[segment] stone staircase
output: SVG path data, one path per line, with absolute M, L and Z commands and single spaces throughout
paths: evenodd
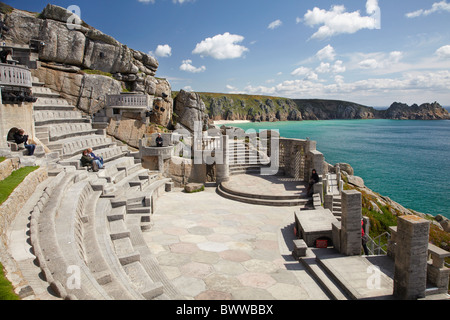
M 229 161 L 230 175 L 247 174 L 261 174 L 261 168 L 268 167 L 270 163 L 270 159 L 261 155 L 257 150 L 249 147 L 244 141 L 240 140 L 230 140 L 228 145 L 229 149 Z
M 143 168 L 139 159 L 135 159 L 124 146 L 118 146 L 105 135 L 105 131 L 92 128 L 91 120 L 37 80 L 33 78 L 33 93 L 38 99 L 34 107 L 36 136 L 51 151 L 53 163 L 48 168 L 49 177 L 42 188 L 37 188 L 37 194 L 30 198 L 35 202 L 33 211 L 24 213 L 30 215 L 23 221 L 30 221 L 28 228 L 30 250 L 36 258 L 36 274 L 41 273 L 42 277 L 28 281 L 43 287 L 48 286 L 48 291 L 52 296 L 64 299 L 111 300 L 158 300 L 183 298 L 160 269 L 158 263 L 147 246 L 143 233 L 151 228 L 157 200 L 172 184 L 171 180 L 163 178 L 160 173 Z M 89 147 L 93 148 L 95 153 L 104 157 L 106 168 L 95 173 L 80 168 L 79 161 L 82 150 Z M 45 153 L 42 146 L 39 152 Z
M 283 177 L 284 172 L 279 172 L 274 176 L 268 176 L 263 183 L 267 183 L 268 179 L 275 183 L 285 183 L 290 184 L 290 188 L 297 187 L 302 187 L 294 192 L 286 192 L 282 194 L 268 194 L 256 191 L 251 192 L 244 187 L 235 184 L 236 181 L 250 179 L 257 176 L 263 177 L 262 169 L 270 167 L 270 158 L 265 155 L 264 152 L 259 151 L 254 147 L 246 143 L 242 140 L 229 140 L 229 163 L 231 180 L 218 185 L 217 189 L 217 193 L 226 198 L 237 201 L 250 204 L 269 206 L 288 207 L 299 207 L 304 210 L 312 207 L 312 199 L 306 196 L 306 188 L 299 183 L 293 181 L 289 182 L 278 180 Z
M 345 256 L 339 253 L 333 248 L 324 249 L 308 248 L 305 256 L 299 258 L 300 262 L 317 282 L 331 300 L 363 300 L 367 299 L 374 300 L 396 300 L 393 294 L 394 262 L 389 256 Z M 379 269 L 377 286 L 371 287 L 370 276 L 375 267 Z
M 38 98 L 34 105 L 34 117 L 36 136 L 52 153 L 58 155 L 59 164 L 64 165 L 72 165 L 79 169 L 80 165 L 79 160 L 84 149 L 91 147 L 97 155 L 102 155 L 106 163 L 129 153 L 125 146 L 119 146 L 108 137 L 107 138 L 104 130 L 93 129 L 91 118 L 81 112 L 71 105 L 57 93 L 44 86 L 44 84 L 34 77 L 33 80 L 33 95 Z

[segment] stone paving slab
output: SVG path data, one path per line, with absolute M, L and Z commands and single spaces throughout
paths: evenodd
M 327 300 L 328 298 L 299 262 L 293 259 L 290 246 L 293 236 L 293 209 L 289 208 L 255 206 L 226 199 L 216 194 L 215 188 L 208 188 L 203 192 L 188 195 L 179 188 L 158 198 L 158 210 L 152 215 L 153 228 L 144 234 L 147 244 L 168 278 L 187 299 L 211 300 Z

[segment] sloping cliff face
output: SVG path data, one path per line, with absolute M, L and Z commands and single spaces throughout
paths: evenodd
M 374 119 L 380 117 L 380 111 L 377 110 L 371 107 L 367 107 L 356 103 L 336 100 L 303 100 L 298 99 L 294 100 L 303 116 L 303 120 L 321 120 L 344 119 Z
M 289 99 L 276 97 L 258 96 L 239 94 L 226 94 L 204 93 L 199 93 L 206 106 L 207 112 L 211 120 L 236 120 L 265 121 L 269 122 L 278 121 L 287 121 L 289 120 L 298 121 L 302 120 L 302 115 L 294 101 Z
M 407 120 L 433 120 L 450 119 L 450 113 L 438 103 L 426 103 L 419 106 L 415 104 L 411 106 L 397 102 L 393 103 L 389 109 L 385 110 L 378 110 L 374 108 L 351 102 L 335 100 L 311 99 L 290 99 L 278 97 L 212 93 L 199 93 L 206 106 L 207 112 L 211 120 L 234 120 L 265 121 L 269 122 L 282 121 L 319 120 L 348 119 L 384 119 Z

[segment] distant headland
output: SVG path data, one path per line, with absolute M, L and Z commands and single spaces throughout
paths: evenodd
M 260 122 L 315 120 L 354 119 L 383 119 L 406 120 L 450 120 L 450 113 L 437 102 L 431 103 L 425 103 L 420 105 L 414 104 L 410 106 L 404 103 L 394 102 L 387 110 L 382 110 L 352 102 L 336 100 L 314 99 L 291 99 L 279 97 L 248 95 L 242 94 L 198 93 L 205 104 L 207 112 L 211 120 L 218 121 L 230 121 L 243 120 Z

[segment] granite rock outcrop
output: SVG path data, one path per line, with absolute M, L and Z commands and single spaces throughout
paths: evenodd
M 195 129 L 196 122 L 202 123 L 202 129 L 206 130 L 209 118 L 208 114 L 206 112 L 206 108 L 205 104 L 198 93 L 189 92 L 181 90 L 176 97 L 174 103 L 174 113 L 175 115 L 174 120 L 179 124 L 180 124 L 188 129 L 193 132 Z
M 129 48 L 112 37 L 90 26 L 69 10 L 55 5 L 48 4 L 41 13 L 34 13 L 16 9 L 12 9 L 1 13 L 1 17 L 11 29 L 6 35 L 6 41 L 19 45 L 29 45 L 32 40 L 39 40 L 39 64 L 37 69 L 32 71 L 33 76 L 38 77 L 48 87 L 57 92 L 71 104 L 88 114 L 94 114 L 105 107 L 106 95 L 115 95 L 124 92 L 134 92 L 143 93 L 153 96 L 158 109 L 152 117 L 151 121 L 162 126 L 167 126 L 171 120 L 173 109 L 172 93 L 170 84 L 167 80 L 154 77 L 159 65 L 157 60 L 151 55 Z

